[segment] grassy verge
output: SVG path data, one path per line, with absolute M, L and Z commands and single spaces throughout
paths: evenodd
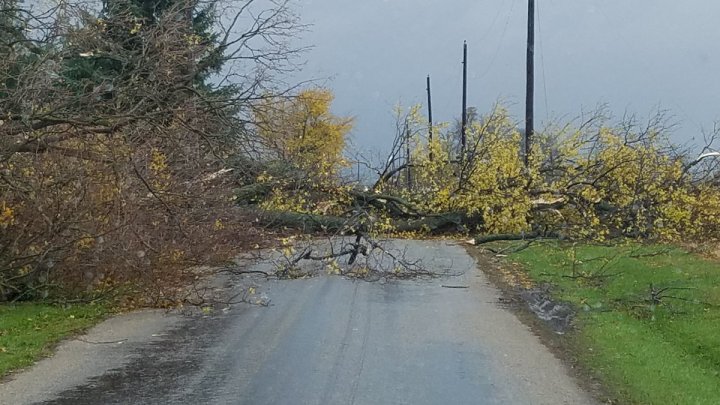
M 598 373 L 610 390 L 616 393 L 622 402 L 642 404 L 720 404 L 720 263 L 708 260 L 674 247 L 626 245 L 615 246 L 567 245 L 543 242 L 509 256 L 512 261 L 521 263 L 523 268 L 535 283 L 552 283 L 555 298 L 573 303 L 580 311 L 577 318 L 578 332 L 572 342 L 582 363 Z
M 103 319 L 108 313 L 107 308 L 101 305 L 78 305 L 63 307 L 39 304 L 20 304 L 16 305 L 0 305 L 0 377 L 4 376 L 12 370 L 29 366 L 40 357 L 49 354 L 52 347 L 58 342 L 64 338 L 79 332 L 93 325 Z

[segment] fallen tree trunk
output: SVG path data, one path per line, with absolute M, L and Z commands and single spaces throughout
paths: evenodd
M 441 214 L 428 216 L 416 219 L 398 220 L 393 221 L 393 225 L 398 232 L 428 232 L 431 234 L 436 234 L 448 232 L 461 232 L 466 230 L 469 223 L 472 222 L 467 216 L 461 213 L 445 213 Z
M 543 236 L 538 232 L 531 232 L 529 233 L 507 234 L 497 234 L 477 236 L 474 239 L 476 245 L 488 243 L 498 241 L 513 241 L 528 240 L 537 239 Z
M 309 233 L 337 233 L 350 231 L 352 227 L 351 222 L 349 218 L 302 213 L 293 212 L 271 211 L 265 211 L 259 210 L 257 214 L 257 219 L 260 224 L 270 228 L 276 229 L 287 228 L 294 229 Z
M 256 204 L 260 202 L 270 195 L 275 185 L 271 183 L 253 183 L 241 187 L 236 190 L 235 189 L 236 203 L 240 205 Z
M 369 192 L 365 192 L 357 190 L 351 190 L 350 194 L 354 199 L 355 203 L 364 207 L 372 207 L 381 210 L 385 210 L 392 216 L 398 218 L 419 218 L 424 216 L 414 207 L 413 204 L 400 197 L 386 194 L 380 194 Z
M 412 203 L 400 197 L 387 194 L 381 194 L 370 192 L 366 192 L 359 190 L 350 190 L 349 193 L 353 200 L 354 204 L 361 207 L 373 208 L 386 211 L 393 217 L 398 218 L 419 218 L 424 216 Z M 281 187 L 279 184 L 271 182 L 262 182 L 245 185 L 235 190 L 236 203 L 240 205 L 251 205 L 258 204 L 269 196 L 275 188 Z M 314 190 L 310 188 L 305 190 L 321 193 L 325 191 L 321 190 Z M 296 182 L 289 185 L 285 185 L 282 187 L 297 186 Z
M 353 233 L 357 231 L 368 231 L 367 224 L 360 225 L 357 220 L 351 218 L 303 213 L 258 210 L 256 214 L 258 223 L 267 227 L 276 229 L 285 228 L 294 229 L 309 233 Z M 466 216 L 460 213 L 446 213 L 414 219 L 395 219 L 390 222 L 396 232 L 423 232 L 433 234 L 464 231 L 466 225 L 470 222 Z

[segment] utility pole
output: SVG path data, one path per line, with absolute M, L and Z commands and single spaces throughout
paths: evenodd
M 534 53 L 535 31 L 535 0 L 528 0 L 528 21 L 527 44 L 526 65 L 527 63 L 526 100 L 526 111 L 524 145 L 524 164 L 528 168 L 530 157 L 532 144 L 532 140 L 534 133 Z
M 464 41 L 463 50 L 463 87 L 462 104 L 461 127 L 461 160 L 464 158 L 466 145 L 467 117 L 467 43 L 468 42 Z
M 411 161 L 411 154 L 410 145 L 411 131 L 409 123 L 409 119 L 406 119 L 405 123 L 406 131 L 405 139 L 406 153 L 406 172 L 407 190 L 410 191 L 412 187 Z
M 429 124 L 428 127 L 428 135 L 429 143 L 431 146 L 433 139 L 433 123 L 432 108 L 431 85 L 431 78 L 429 74 L 427 77 L 427 95 L 428 117 Z M 432 161 L 433 159 L 433 154 L 432 149 L 430 149 L 429 156 L 429 160 Z

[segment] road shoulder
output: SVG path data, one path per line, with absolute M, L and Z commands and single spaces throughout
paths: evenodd
M 121 368 L 135 358 L 138 348 L 161 339 L 166 333 L 182 325 L 184 316 L 160 310 L 143 310 L 113 317 L 95 326 L 82 335 L 62 342 L 56 349 L 54 355 L 39 361 L 31 367 L 8 377 L 0 386 L 0 403 L 32 403 L 50 400 L 64 391 L 87 383 L 92 379 L 103 375 L 112 370 Z
M 478 267 L 487 277 L 500 294 L 499 300 L 503 308 L 511 312 L 527 327 L 536 335 L 544 346 L 557 358 L 561 361 L 567 370 L 568 375 L 572 377 L 581 388 L 600 403 L 615 403 L 612 396 L 593 371 L 582 366 L 577 357 L 577 348 L 575 342 L 576 332 L 571 325 L 561 333 L 557 333 L 556 326 L 541 319 L 531 310 L 527 297 L 522 294 L 523 289 L 517 285 L 517 279 L 509 283 L 508 276 L 513 279 L 513 273 L 518 269 L 513 269 L 501 260 L 474 246 L 465 246 L 465 250 L 476 260 Z

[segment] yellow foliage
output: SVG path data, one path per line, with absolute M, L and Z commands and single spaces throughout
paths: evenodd
M 8 226 L 13 225 L 15 220 L 14 213 L 13 209 L 9 206 L 3 201 L 0 207 L 0 227 L 5 228 Z
M 176 263 L 182 260 L 185 256 L 185 252 L 182 250 L 176 249 L 174 249 L 170 251 L 170 256 L 169 258 L 171 262 Z
M 150 161 L 148 166 L 152 174 L 152 183 L 153 187 L 160 191 L 165 191 L 169 185 L 171 177 L 169 172 L 169 168 L 167 156 L 161 151 L 156 148 L 152 148 L 151 152 Z
M 151 152 L 151 160 L 149 166 L 152 171 L 155 175 L 159 175 L 163 173 L 167 170 L 168 166 L 167 161 L 167 157 L 160 151 L 156 148 L 153 148 Z
M 523 164 L 520 158 L 520 135 L 504 109 L 498 108 L 492 114 L 470 127 L 467 136 L 467 145 L 477 145 L 477 148 L 467 148 L 472 152 L 464 158 L 473 164 L 468 164 L 453 156 L 448 141 L 435 137 L 430 143 L 426 140 L 416 140 L 416 148 L 413 154 L 415 187 L 407 196 L 410 200 L 414 198 L 423 210 L 430 212 L 440 212 L 461 211 L 471 215 L 481 215 L 484 219 L 482 231 L 494 233 L 520 232 L 528 229 L 529 225 L 527 221 L 531 204 L 525 189 L 526 183 Z M 420 200 L 414 195 L 422 195 Z
M 138 22 L 136 22 L 130 31 L 130 34 L 137 34 L 142 28 L 142 23 Z
M 295 98 L 277 100 L 270 98 L 254 109 L 255 116 L 259 126 L 259 135 L 265 143 L 283 158 L 303 169 L 325 178 L 335 176 L 339 169 L 348 164 L 342 157 L 346 136 L 352 128 L 352 119 L 335 116 L 330 110 L 334 95 L 327 89 L 309 89 L 301 91 Z
M 307 198 L 307 192 L 304 191 L 286 192 L 278 188 L 272 191 L 269 197 L 260 204 L 260 207 L 266 210 L 275 211 L 285 211 L 303 213 L 310 213 L 311 210 Z
M 81 250 L 88 249 L 93 246 L 94 242 L 95 242 L 95 238 L 89 235 L 86 236 L 78 240 L 75 244 L 76 248 Z
M 473 123 L 467 133 L 467 156 L 460 156 L 452 134 L 446 137 L 436 136 L 430 141 L 417 134 L 411 139 L 413 188 L 396 190 L 426 213 L 461 212 L 469 216 L 481 219 L 478 231 L 486 233 L 516 233 L 540 229 L 551 230 L 567 236 L 600 240 L 619 235 L 655 238 L 670 241 L 691 238 L 720 237 L 720 189 L 710 184 L 693 184 L 685 171 L 684 161 L 669 150 L 667 140 L 657 131 L 628 131 L 627 127 L 602 125 L 595 129 L 564 127 L 537 134 L 529 167 L 524 168 L 521 151 L 521 135 L 505 110 L 499 106 L 488 115 Z M 426 120 L 415 109 L 408 113 L 410 125 L 424 128 Z M 533 203 L 562 202 L 555 209 L 533 210 Z
M 703 233 L 693 220 L 701 207 L 698 190 L 694 189 L 683 176 L 683 162 L 663 151 L 664 140 L 658 133 L 630 134 L 625 129 L 602 126 L 599 130 L 597 137 L 584 137 L 580 130 L 564 138 L 556 135 L 556 149 L 555 164 L 563 169 L 561 175 L 555 175 L 549 186 L 541 183 L 534 186 L 547 190 L 548 194 L 561 193 L 573 200 L 559 211 L 560 215 L 548 222 L 556 226 L 560 225 L 570 235 L 588 238 L 603 239 L 612 234 L 651 237 L 667 240 L 696 237 Z M 718 195 L 718 191 L 713 189 L 705 198 L 712 204 L 718 197 L 712 198 L 712 194 Z
M 342 269 L 339 265 L 336 260 L 331 260 L 326 264 L 327 274 L 332 275 L 339 275 L 342 273 Z

